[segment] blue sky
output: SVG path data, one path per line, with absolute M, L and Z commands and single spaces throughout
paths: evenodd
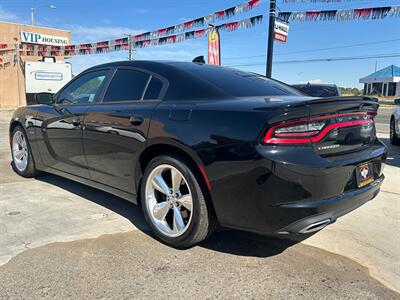
M 135 34 L 173 25 L 239 4 L 244 0 L 131 0 L 96 1 L 92 0 L 52 0 L 44 1 L 22 0 L 1 0 L 0 5 L 0 20 L 26 23 L 30 23 L 30 7 L 48 4 L 54 4 L 58 9 L 38 8 L 36 14 L 37 25 L 67 29 L 72 32 L 73 43 L 93 42 L 120 37 L 125 33 Z M 387 18 L 383 20 L 353 21 L 339 22 L 335 21 L 321 22 L 295 22 L 291 25 L 287 44 L 275 43 L 274 60 L 279 61 L 320 58 L 396 53 L 400 53 L 400 18 Z M 275 64 L 273 68 L 273 77 L 289 83 L 304 82 L 318 82 L 333 83 L 347 87 L 361 87 L 357 79 L 374 72 L 376 60 L 379 69 L 391 64 L 400 65 L 400 58 L 391 58 L 336 62 L 282 64 Z M 264 22 L 256 27 L 231 33 L 225 31 L 221 35 L 222 65 L 250 65 L 237 68 L 260 73 L 265 73 L 265 61 L 267 26 L 267 17 Z M 176 60 L 190 60 L 196 56 L 207 54 L 207 37 L 175 44 L 139 49 L 134 54 L 135 59 Z M 280 11 L 315 10 L 400 5 L 400 0 L 356 0 L 339 3 L 308 3 L 284 4 L 282 0 L 277 0 Z M 127 59 L 127 52 L 112 53 L 78 56 L 70 60 L 75 74 L 90 66 L 110 61 Z M 239 14 L 230 20 L 238 20 L 266 13 L 268 9 L 268 1 L 264 0 L 257 8 L 245 14 Z M 309 52 L 302 51 L 364 43 L 384 41 L 398 39 L 397 41 L 378 43 L 356 47 Z

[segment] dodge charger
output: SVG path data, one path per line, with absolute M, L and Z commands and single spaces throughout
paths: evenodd
M 108 192 L 140 205 L 148 224 L 158 239 L 165 243 L 178 248 L 190 247 L 204 240 L 218 227 L 239 229 L 263 234 L 283 236 L 307 234 L 320 230 L 340 217 L 372 199 L 378 194 L 383 178 L 383 164 L 386 158 L 386 148 L 376 136 L 374 118 L 377 113 L 378 103 L 373 97 L 340 97 L 318 98 L 306 96 L 288 85 L 257 74 L 200 63 L 186 62 L 125 61 L 100 65 L 84 71 L 55 94 L 40 93 L 35 96 L 38 104 L 18 108 L 11 119 L 9 130 L 13 170 L 23 177 L 35 177 L 41 172 L 49 172 Z

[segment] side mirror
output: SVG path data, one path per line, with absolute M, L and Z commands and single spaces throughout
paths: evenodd
M 48 105 L 53 103 L 53 94 L 45 92 L 41 92 L 43 93 L 38 93 L 35 95 L 35 99 L 38 104 L 46 104 Z
M 400 105 L 400 98 L 396 99 L 394 101 L 395 104 Z

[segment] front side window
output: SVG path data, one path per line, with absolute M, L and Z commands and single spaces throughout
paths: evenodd
M 82 104 L 96 102 L 99 96 L 100 88 L 106 77 L 109 71 L 107 70 L 100 70 L 96 71 L 90 72 L 81 76 L 75 80 L 63 90 L 60 94 L 58 102 L 65 104 Z
M 148 82 L 150 75 L 146 73 L 134 70 L 128 69 L 119 69 L 116 73 L 111 81 L 103 100 L 103 102 L 109 102 L 128 101 L 141 100 L 143 95 L 144 90 Z

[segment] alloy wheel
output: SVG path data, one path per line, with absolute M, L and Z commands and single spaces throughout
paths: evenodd
M 393 119 L 391 119 L 390 126 L 390 140 L 393 141 L 395 137 L 395 123 Z
M 178 169 L 168 164 L 163 164 L 154 168 L 148 177 L 146 183 L 146 188 L 145 193 L 147 209 L 152 222 L 161 233 L 169 237 L 177 237 L 182 235 L 188 228 L 192 219 L 193 205 L 192 194 L 186 179 Z
M 12 145 L 12 149 L 13 159 L 15 166 L 19 171 L 23 172 L 27 168 L 28 162 L 28 154 L 27 143 L 24 134 L 20 131 L 16 131 L 14 135 L 13 134 Z

